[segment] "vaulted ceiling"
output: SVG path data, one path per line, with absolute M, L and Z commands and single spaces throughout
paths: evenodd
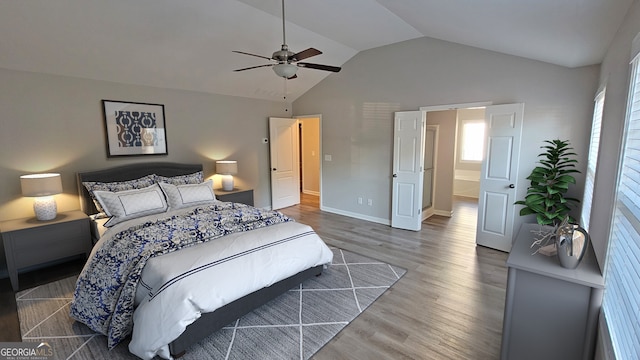
M 265 59 L 232 53 L 237 50 L 270 57 L 282 44 L 281 0 L 0 0 L 0 68 L 64 75 L 83 78 L 281 101 L 285 90 L 289 100 L 294 100 L 331 73 L 312 69 L 299 69 L 297 79 L 287 81 L 277 77 L 269 67 L 240 72 L 232 70 L 268 63 Z M 313 46 L 324 53 L 304 61 L 341 66 L 360 51 L 425 36 L 570 67 L 575 67 L 600 63 L 609 44 L 633 0 L 294 0 L 286 0 L 286 41 L 294 53 Z

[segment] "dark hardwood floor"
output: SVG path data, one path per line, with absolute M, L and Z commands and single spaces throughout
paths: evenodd
M 507 271 L 505 265 L 507 254 L 475 245 L 475 231 L 477 204 L 474 199 L 456 198 L 454 205 L 454 215 L 450 218 L 435 216 L 425 221 L 421 231 L 417 232 L 394 229 L 388 226 L 319 211 L 317 196 L 302 195 L 302 204 L 281 210 L 300 222 L 310 224 L 328 244 L 406 268 L 408 272 L 395 285 L 316 354 L 314 359 L 498 359 L 499 355 Z M 20 337 L 14 297 L 8 279 L 1 279 L 0 284 L 0 341 L 20 341 Z M 21 290 L 78 273 L 83 265 L 80 260 L 20 275 Z

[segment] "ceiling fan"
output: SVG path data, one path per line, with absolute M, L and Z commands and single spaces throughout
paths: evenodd
M 283 43 L 280 50 L 273 53 L 271 57 L 263 56 L 240 51 L 232 51 L 241 54 L 248 55 L 273 61 L 276 63 L 255 66 L 233 70 L 237 72 L 263 67 L 272 67 L 275 73 L 279 76 L 288 79 L 292 79 L 297 78 L 296 73 L 299 67 L 321 70 L 334 72 L 338 72 L 342 69 L 339 67 L 310 63 L 298 61 L 306 59 L 323 53 L 315 48 L 309 48 L 297 53 L 290 51 L 286 43 L 285 22 L 285 17 L 284 0 L 282 0 L 282 17 Z

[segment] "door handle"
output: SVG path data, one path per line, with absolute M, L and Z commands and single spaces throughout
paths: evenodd
M 510 184 L 508 187 L 512 189 L 516 187 L 515 186 L 514 184 Z
M 274 171 L 278 170 L 276 168 L 272 168 L 273 172 Z
M 397 178 L 397 174 L 393 174 L 392 177 Z

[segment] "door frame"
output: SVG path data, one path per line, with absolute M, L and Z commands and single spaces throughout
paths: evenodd
M 437 105 L 429 106 L 423 106 L 418 109 L 424 111 L 430 112 L 434 111 L 451 110 L 455 110 L 472 108 L 477 107 L 484 107 L 494 105 L 493 101 L 485 101 L 481 102 L 464 103 L 452 104 Z
M 438 145 L 439 129 L 439 125 L 426 125 L 425 130 L 425 136 L 428 129 L 433 129 L 435 134 L 434 136 L 433 161 L 433 175 L 431 193 L 431 206 L 427 208 L 423 208 L 422 213 L 422 221 L 423 221 L 432 216 L 435 215 L 434 200 L 434 196 L 436 191 L 437 185 L 436 179 L 437 177 L 437 165 Z M 424 173 L 427 169 L 423 169 L 423 185 L 424 183 Z M 425 155 L 427 150 L 425 149 Z M 425 142 L 426 144 L 426 137 Z
M 310 114 L 306 115 L 296 115 L 292 118 L 297 118 L 299 121 L 308 118 L 319 118 L 319 140 L 318 138 L 319 147 L 318 152 L 319 150 L 319 174 L 318 172 L 319 180 L 319 206 L 322 211 L 323 209 L 323 175 L 322 177 L 323 171 L 323 162 L 324 162 L 322 134 L 322 114 Z M 300 149 L 297 150 L 300 151 Z M 299 175 L 302 176 L 302 174 Z

